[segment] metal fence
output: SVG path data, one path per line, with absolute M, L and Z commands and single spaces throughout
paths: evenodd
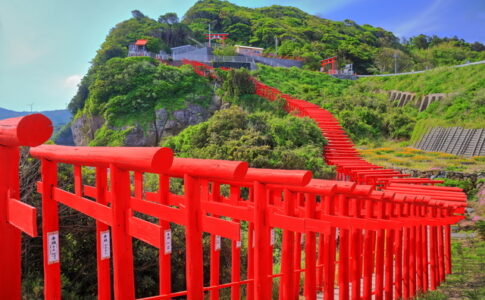
M 433 69 L 428 69 L 430 70 L 425 70 L 409 72 L 397 73 L 389 74 L 369 75 L 355 75 L 358 77 L 377 77 L 392 76 L 405 75 L 423 73 L 431 70 Z M 472 62 L 459 65 L 451 66 L 453 68 L 458 68 L 465 67 L 473 65 L 485 64 L 485 60 L 481 61 L 475 62 Z

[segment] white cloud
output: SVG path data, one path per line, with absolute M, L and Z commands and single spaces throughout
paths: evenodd
M 26 65 L 31 63 L 37 60 L 43 56 L 47 53 L 46 49 L 36 48 L 31 44 L 24 41 L 18 40 L 10 40 L 6 48 L 7 54 L 8 63 L 12 66 Z
M 427 8 L 420 12 L 416 14 L 413 18 L 397 27 L 395 30 L 396 35 L 401 37 L 406 36 L 413 34 L 417 31 L 424 33 L 428 33 L 439 29 L 442 17 L 441 12 L 445 11 L 444 7 L 449 3 L 449 0 L 434 0 Z
M 75 75 L 71 75 L 65 78 L 63 82 L 63 86 L 66 88 L 73 89 L 77 88 L 77 87 L 81 80 L 83 76 L 78 74 L 73 74 Z

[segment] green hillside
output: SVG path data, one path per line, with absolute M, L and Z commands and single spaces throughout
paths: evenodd
M 434 36 L 417 35 L 401 43 L 393 33 L 367 24 L 360 25 L 351 20 L 346 20 L 342 22 L 325 19 L 311 15 L 297 8 L 277 5 L 254 9 L 238 6 L 227 1 L 215 0 L 201 0 L 188 10 L 182 20 L 174 13 L 164 12 L 157 19 L 153 19 L 136 10 L 132 12 L 133 17 L 118 24 L 111 30 L 92 61 L 91 67 L 80 83 L 78 91 L 69 104 L 69 108 L 73 114 L 83 106 L 90 93 L 91 86 L 96 79 L 99 68 L 112 58 L 127 56 L 128 45 L 141 38 L 148 39 L 148 51 L 156 52 L 161 50 L 170 51 L 171 47 L 205 41 L 203 34 L 207 32 L 209 23 L 214 32 L 229 32 L 228 45 L 240 44 L 264 47 L 266 53 L 272 53 L 281 56 L 299 57 L 304 60 L 306 69 L 319 70 L 320 60 L 327 57 L 338 56 L 339 66 L 353 63 L 355 71 L 360 74 L 394 72 L 394 56 L 396 56 L 398 72 L 408 71 L 456 64 L 485 59 L 485 46 L 477 42 L 470 44 L 458 38 L 442 38 Z M 275 48 L 276 39 L 278 43 L 278 52 Z M 231 53 L 230 50 L 219 53 Z
M 336 79 L 328 75 L 316 72 L 300 70 L 295 68 L 287 69 L 261 66 L 255 74 L 265 83 L 278 88 L 284 92 L 319 105 L 334 113 L 355 141 L 360 143 L 382 141 L 389 138 L 416 141 L 430 126 L 462 126 L 468 128 L 485 128 L 485 64 L 458 68 L 445 67 L 418 74 L 381 77 L 368 77 L 353 81 Z M 409 104 L 402 108 L 396 107 L 388 99 L 387 90 L 395 90 L 415 92 L 418 97 L 432 93 L 449 93 L 450 97 L 443 101 L 432 103 L 424 112 L 419 112 L 413 104 Z
M 485 46 L 477 42 L 470 44 L 459 38 L 442 38 L 435 36 L 420 35 L 401 41 L 390 31 L 367 24 L 360 25 L 349 19 L 342 22 L 330 20 L 311 15 L 297 8 L 277 5 L 253 9 L 235 5 L 227 1 L 215 0 L 201 0 L 188 10 L 182 22 L 191 28 L 194 37 L 201 39 L 211 23 L 214 32 L 225 32 L 230 34 L 228 43 L 252 45 L 265 48 L 267 53 L 276 53 L 275 39 L 279 40 L 278 55 L 300 57 L 304 58 L 307 68 L 317 70 L 321 59 L 338 55 L 340 65 L 353 63 L 356 71 L 361 74 L 394 72 L 394 56 L 397 56 L 397 72 L 423 69 L 485 59 Z

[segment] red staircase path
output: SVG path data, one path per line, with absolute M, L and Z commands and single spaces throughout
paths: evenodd
M 314 120 L 329 143 L 324 147 L 323 155 L 327 164 L 336 166 L 338 180 L 352 181 L 362 184 L 373 185 L 377 190 L 394 192 L 398 191 L 412 195 L 428 195 L 433 200 L 438 201 L 446 207 L 455 205 L 459 202 L 466 202 L 466 195 L 458 188 L 452 190 L 448 187 L 434 186 L 443 181 L 420 178 L 412 178 L 407 174 L 402 174 L 399 170 L 387 169 L 369 162 L 362 158 L 343 128 L 333 114 L 317 105 L 284 93 L 253 78 L 257 95 L 271 101 L 282 99 L 286 101 L 285 110 L 299 117 L 308 117 Z M 217 78 L 213 68 L 200 62 L 184 60 L 184 63 L 192 65 L 196 73 L 206 77 Z M 464 213 L 465 205 L 460 206 L 456 213 Z

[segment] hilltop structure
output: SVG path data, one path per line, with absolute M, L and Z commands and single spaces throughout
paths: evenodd
M 262 55 L 265 48 L 237 45 L 235 47 L 237 55 L 229 56 L 222 56 L 214 55 L 213 47 L 206 45 L 202 46 L 186 45 L 171 48 L 171 55 L 161 51 L 157 54 L 148 51 L 147 46 L 147 40 L 139 39 L 134 43 L 129 45 L 128 52 L 128 56 L 142 56 L 151 57 L 161 61 L 170 61 L 177 66 L 183 60 L 188 60 L 199 61 L 215 67 L 244 68 L 252 70 L 256 69 L 256 63 L 260 63 L 271 66 L 288 68 L 293 67 L 301 68 L 304 65 L 302 61 L 290 59 L 263 57 Z

